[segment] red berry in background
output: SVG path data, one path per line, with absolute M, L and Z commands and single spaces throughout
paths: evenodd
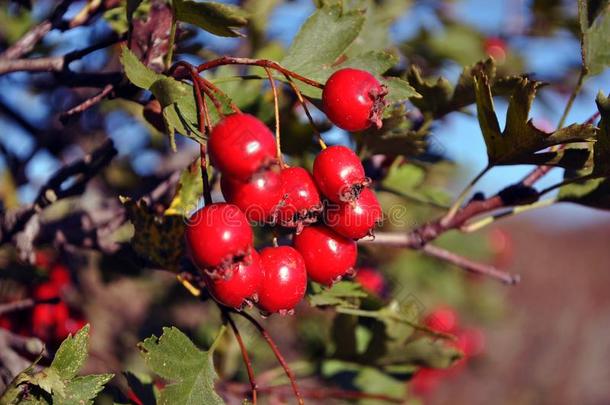
M 445 333 L 453 333 L 457 330 L 458 326 L 458 316 L 456 312 L 451 308 L 447 307 L 441 307 L 436 309 L 428 315 L 424 321 L 424 324 L 428 327 L 438 332 Z
M 251 255 L 251 263 L 247 265 L 243 263 L 237 265 L 236 269 L 232 271 L 230 278 L 213 278 L 208 275 L 204 275 L 206 285 L 210 293 L 217 301 L 226 306 L 239 309 L 251 299 L 256 302 L 258 293 L 263 281 L 263 272 L 261 266 L 259 254 L 253 249 Z
M 245 214 L 249 220 L 258 223 L 273 222 L 275 216 L 279 205 L 283 197 L 281 179 L 279 173 L 269 170 L 256 174 L 250 181 L 245 182 L 223 175 L 221 179 L 221 189 L 224 197 L 227 202 L 237 205 Z
M 358 196 L 363 187 L 367 184 L 364 168 L 358 156 L 348 147 L 338 145 L 328 147 L 321 151 L 317 156 L 314 162 L 313 169 L 313 176 L 320 191 L 325 196 L 331 201 L 337 203 L 355 200 Z
M 334 124 L 343 129 L 352 132 L 365 130 L 374 124 L 379 128 L 381 127 L 381 118 L 386 104 L 384 97 L 388 92 L 370 72 L 351 68 L 345 68 L 337 71 L 330 76 L 325 85 L 322 96 L 323 109 L 327 116 Z
M 364 188 L 357 199 L 350 203 L 345 203 L 333 205 L 329 205 L 326 210 L 326 221 L 327 225 L 340 234 L 351 239 L 359 239 L 373 234 L 374 226 L 383 219 L 383 214 L 380 206 L 375 194 L 371 189 Z
M 412 393 L 418 396 L 426 396 L 432 394 L 436 390 L 437 390 L 445 374 L 445 370 L 428 368 L 421 368 L 415 373 L 410 381 L 410 389 Z
M 211 162 L 216 168 L 224 174 L 243 181 L 247 181 L 256 173 L 276 162 L 276 146 L 274 136 L 265 124 L 252 115 L 239 113 L 230 115 L 221 120 L 213 129 L 209 137 L 208 145 Z
M 263 249 L 260 253 L 261 263 L 263 270 L 264 276 L 259 295 L 258 307 L 264 311 L 270 313 L 290 313 L 294 308 L 303 298 L 307 287 L 307 274 L 304 260 L 300 253 L 292 247 L 286 246 L 272 247 Z
M 68 269 L 65 265 L 57 263 L 52 266 L 49 275 L 50 282 L 61 290 L 61 288 L 68 286 L 71 282 L 71 277 L 70 273 Z
M 363 288 L 365 290 L 376 295 L 381 296 L 384 294 L 386 288 L 386 284 L 382 274 L 378 271 L 374 269 L 370 268 L 359 268 L 355 276 L 355 279 Z
M 55 336 L 55 327 L 57 323 L 57 307 L 61 304 L 65 305 L 65 303 L 37 303 L 34 307 L 32 313 L 32 333 L 44 341 L 51 341 Z M 59 297 L 59 289 L 56 285 L 49 283 L 44 283 L 35 287 L 33 294 L 33 298 L 38 301 L 44 301 L 53 299 Z
M 357 257 L 357 247 L 356 242 L 337 234 L 327 227 L 322 225 L 305 227 L 300 234 L 295 235 L 294 240 L 294 247 L 303 256 L 308 276 L 315 282 L 325 285 L 331 285 L 345 275 L 353 271 Z
M 503 229 L 495 228 L 489 233 L 489 239 L 493 256 L 493 263 L 495 267 L 502 268 L 507 268 L 512 264 L 514 256 L 513 240 L 510 234 Z
M 252 230 L 245 215 L 236 205 L 224 203 L 215 203 L 204 207 L 190 217 L 186 229 L 186 242 L 191 257 L 195 265 L 210 272 L 222 272 L 231 269 L 233 265 L 244 261 L 248 261 L 253 240 Z
M 306 169 L 299 167 L 284 168 L 280 173 L 284 199 L 278 210 L 278 218 L 281 225 L 288 227 L 296 227 L 298 234 L 304 225 L 315 222 L 319 213 L 322 211 L 322 205 L 319 193 L 312 177 Z
M 485 53 L 490 56 L 494 58 L 497 62 L 502 63 L 506 60 L 507 46 L 506 42 L 502 39 L 498 37 L 490 37 L 485 40 L 483 45 Z
M 457 342 L 455 342 L 455 346 L 459 349 L 464 353 L 464 358 L 467 359 L 479 355 L 483 353 L 485 349 L 485 335 L 481 330 L 473 328 L 468 328 L 461 331 L 456 334 L 457 338 Z

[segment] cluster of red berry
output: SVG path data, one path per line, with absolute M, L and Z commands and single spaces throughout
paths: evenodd
M 45 252 L 38 252 L 36 256 L 36 266 L 48 272 L 48 280 L 33 287 L 30 295 L 35 301 L 34 307 L 26 314 L 20 311 L 0 318 L 0 326 L 26 336 L 36 336 L 48 344 L 59 344 L 71 333 L 75 333 L 85 325 L 86 321 L 80 312 L 68 305 L 61 297 L 72 287 L 72 281 L 68 268 L 60 262 L 52 261 Z
M 301 167 L 287 167 L 281 162 L 277 144 L 271 131 L 258 119 L 248 114 L 236 113 L 222 119 L 211 131 L 208 142 L 211 163 L 222 173 L 221 188 L 227 203 L 208 204 L 190 217 L 186 233 L 187 245 L 194 264 L 201 270 L 209 293 L 222 304 L 237 308 L 254 301 L 261 310 L 268 313 L 291 311 L 303 297 L 307 286 L 307 278 L 324 285 L 330 285 L 353 271 L 357 257 L 356 240 L 372 234 L 374 227 L 382 218 L 382 211 L 374 192 L 368 188 L 370 181 L 358 156 L 346 146 L 330 146 L 320 152 L 313 163 L 313 174 Z M 330 76 L 323 92 L 323 107 L 330 120 L 342 128 L 352 131 L 363 130 L 374 124 L 380 126 L 386 90 L 370 73 L 354 69 L 343 69 Z M 266 247 L 258 253 L 253 249 L 253 233 L 249 221 L 294 230 L 293 246 Z
M 456 340 L 448 343 L 462 352 L 463 357 L 449 368 L 445 369 L 422 368 L 418 370 L 410 381 L 411 389 L 416 395 L 423 396 L 429 395 L 435 391 L 443 380 L 455 376 L 463 370 L 469 360 L 474 357 L 481 354 L 484 350 L 485 344 L 485 337 L 481 330 L 473 328 L 461 328 L 459 324 L 457 313 L 452 308 L 446 307 L 439 307 L 427 316 L 424 322 L 430 329 L 440 332 L 455 335 Z

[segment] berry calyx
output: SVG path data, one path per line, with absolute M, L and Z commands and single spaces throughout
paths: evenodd
M 386 104 L 384 98 L 388 90 L 369 72 L 362 70 L 350 68 L 345 68 L 337 71 L 331 75 L 325 85 L 322 96 L 323 110 L 331 121 L 340 128 L 353 132 L 365 130 L 373 124 L 380 128 L 382 124 L 382 117 Z
M 243 181 L 247 181 L 256 173 L 268 167 L 276 162 L 276 149 L 274 135 L 265 124 L 252 115 L 237 113 L 228 116 L 221 120 L 212 130 L 209 137 L 208 146 L 211 163 L 222 173 Z
M 291 313 L 304 296 L 307 285 L 307 274 L 304 260 L 300 253 L 292 247 L 286 246 L 272 247 L 263 249 L 260 253 L 261 263 L 264 275 L 263 282 L 259 291 L 259 300 L 257 304 L 260 309 L 268 313 L 278 313 L 282 314 Z
M 329 205 L 326 210 L 326 224 L 336 232 L 348 238 L 355 239 L 360 239 L 366 236 L 372 236 L 375 226 L 383 219 L 383 214 L 375 193 L 371 190 L 365 187 L 360 194 L 357 200 L 349 203 L 333 204 Z
M 278 215 L 279 223 L 284 226 L 297 228 L 297 233 L 299 233 L 305 225 L 315 222 L 323 207 L 321 202 L 319 193 L 312 177 L 307 170 L 300 167 L 284 168 L 280 173 L 284 198 L 278 209 Z
M 294 237 L 294 246 L 303 257 L 308 275 L 313 281 L 325 285 L 331 285 L 335 282 L 340 280 L 342 276 L 351 273 L 356 263 L 357 255 L 357 247 L 356 242 L 352 240 L 339 235 L 326 226 L 321 225 L 306 227 L 302 232 Z
M 204 273 L 204 279 L 207 287 L 210 293 L 217 301 L 226 306 L 238 309 L 249 303 L 258 299 L 258 293 L 263 281 L 263 272 L 261 266 L 259 253 L 252 249 L 251 257 L 251 261 L 249 265 L 241 263 L 231 272 L 231 276 L 227 278 L 214 278 Z
M 225 175 L 221 177 L 221 189 L 224 197 L 227 202 L 234 204 L 241 209 L 249 220 L 258 223 L 273 222 L 279 205 L 283 197 L 281 178 L 278 172 L 267 170 L 257 174 L 249 181 L 245 182 Z
M 338 145 L 331 146 L 321 151 L 317 156 L 313 165 L 313 176 L 321 193 L 331 201 L 337 203 L 353 201 L 357 198 L 361 191 L 368 183 L 363 165 L 357 155 L 350 148 L 343 146 Z
M 186 242 L 191 257 L 195 265 L 211 274 L 223 276 L 226 271 L 230 271 L 235 265 L 243 262 L 248 263 L 250 258 L 250 252 L 253 241 L 253 233 L 246 217 L 236 205 L 224 203 L 216 203 L 203 207 L 190 217 L 186 229 Z

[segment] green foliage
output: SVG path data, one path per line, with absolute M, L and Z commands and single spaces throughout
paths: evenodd
M 538 88 L 543 84 L 523 77 L 512 86 L 512 93 L 510 98 L 505 127 L 502 131 L 495 113 L 489 79 L 482 70 L 475 73 L 475 84 L 477 111 L 479 122 L 487 148 L 489 165 L 536 164 L 554 165 L 566 168 L 577 169 L 581 167 L 586 163 L 586 159 L 582 159 L 583 154 L 569 154 L 564 151 L 554 152 L 541 155 L 535 153 L 550 146 L 581 142 L 591 142 L 597 137 L 597 129 L 590 125 L 573 124 L 551 133 L 547 133 L 537 128 L 528 117 L 530 109 Z
M 196 159 L 182 171 L 176 191 L 170 205 L 164 213 L 166 216 L 169 215 L 188 217 L 190 212 L 194 211 L 198 206 L 198 202 L 202 194 L 203 182 L 201 174 L 200 159 Z
M 176 328 L 171 328 L 164 328 L 161 337 L 152 336 L 146 339 L 138 345 L 141 353 L 148 366 L 157 374 L 163 378 L 172 382 L 160 391 L 158 403 L 162 405 L 167 404 L 183 405 L 190 404 L 222 405 L 225 401 L 214 391 L 214 381 L 218 378 L 213 363 L 214 344 L 208 351 L 200 351 L 189 338 Z M 222 336 L 223 328 L 217 340 Z
M 87 358 L 89 335 L 89 325 L 85 325 L 75 336 L 70 335 L 61 345 L 49 367 L 36 371 L 36 365 L 38 361 L 18 375 L 0 398 L 0 403 L 5 404 L 25 403 L 30 404 L 79 405 L 93 404 L 94 399 L 113 376 L 112 374 L 77 376 L 78 371 L 82 368 Z
M 176 19 L 185 22 L 193 24 L 209 32 L 219 36 L 230 37 L 242 36 L 237 30 L 247 24 L 246 14 L 245 11 L 233 5 L 214 2 L 198 2 L 186 0 L 174 0 L 173 5 Z
M 588 74 L 594 75 L 601 73 L 605 67 L 610 66 L 610 8 L 608 0 L 578 0 L 579 20 L 581 32 L 581 42 L 583 66 Z
M 318 306 L 322 307 L 329 306 L 354 307 L 357 306 L 358 299 L 368 296 L 357 282 L 341 281 L 326 289 L 321 287 L 317 284 L 313 284 L 313 294 L 308 295 L 308 299 L 311 306 Z
M 340 5 L 325 5 L 309 17 L 299 31 L 281 63 L 287 68 L 307 77 L 324 83 L 335 70 L 348 67 L 367 70 L 376 75 L 381 75 L 397 63 L 397 58 L 391 54 L 374 50 L 367 50 L 362 53 L 346 55 L 346 51 L 358 36 L 365 24 L 365 14 L 360 10 L 344 11 Z M 389 99 L 393 101 L 402 101 L 409 97 L 414 97 L 418 94 L 406 83 L 398 78 L 394 78 L 391 83 Z M 301 89 L 305 95 L 318 99 L 321 95 L 321 90 L 308 86 L 300 85 Z

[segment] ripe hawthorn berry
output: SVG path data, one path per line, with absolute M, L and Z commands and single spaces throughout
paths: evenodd
M 305 227 L 302 232 L 294 237 L 294 246 L 303 257 L 308 275 L 313 281 L 325 285 L 331 285 L 343 276 L 352 272 L 357 258 L 357 247 L 356 242 L 352 240 L 339 235 L 326 226 L 321 225 Z
M 383 213 L 374 192 L 368 188 L 364 188 L 357 199 L 353 202 L 329 205 L 326 210 L 326 224 L 336 232 L 348 238 L 357 239 L 372 235 L 375 225 L 383 219 Z
M 388 91 L 370 72 L 351 68 L 345 68 L 337 71 L 331 75 L 325 85 L 322 96 L 323 109 L 329 119 L 336 125 L 341 128 L 352 132 L 365 130 L 373 124 L 380 128 L 382 124 L 381 120 L 386 103 L 384 98 Z
M 223 175 L 221 179 L 221 189 L 224 197 L 227 202 L 234 204 L 241 209 L 249 220 L 258 223 L 269 222 L 273 222 L 277 212 L 278 206 L 283 198 L 282 185 L 279 173 L 271 170 L 267 170 L 254 175 L 251 180 L 246 182 Z
M 296 305 L 300 302 L 305 293 L 307 285 L 307 274 L 304 260 L 300 253 L 292 247 L 286 246 L 270 247 L 263 249 L 260 253 L 261 264 L 264 275 L 263 281 L 259 293 L 259 299 L 257 306 L 266 313 L 278 313 L 282 314 L 291 313 Z
M 439 332 L 446 333 L 453 333 L 457 330 L 458 326 L 458 316 L 456 312 L 451 308 L 447 307 L 439 307 L 432 312 L 425 318 L 424 323 L 429 328 Z
M 186 237 L 187 247 L 194 264 L 201 269 L 213 274 L 222 276 L 236 264 L 243 262 L 249 263 L 253 235 L 252 230 L 245 215 L 236 205 L 224 203 L 214 203 L 200 209 L 190 217 L 186 229 Z
M 224 174 L 243 181 L 247 181 L 256 173 L 268 167 L 276 161 L 276 146 L 274 136 L 265 124 L 252 115 L 237 113 L 228 116 L 221 120 L 212 130 L 209 137 L 208 145 L 211 162 L 216 168 Z
M 304 225 L 316 222 L 318 214 L 322 211 L 322 205 L 319 193 L 312 177 L 306 169 L 299 167 L 284 168 L 280 173 L 284 198 L 278 209 L 278 218 L 281 225 L 288 227 L 297 227 L 297 234 L 301 231 Z
M 386 289 L 385 281 L 382 274 L 378 271 L 374 269 L 370 268 L 359 268 L 356 273 L 355 279 L 362 287 L 365 290 L 376 295 L 381 296 L 383 295 Z
M 360 193 L 363 187 L 367 186 L 368 180 L 366 177 L 364 168 L 358 156 L 350 148 L 340 145 L 328 147 L 320 152 L 315 159 L 313 167 L 313 176 L 321 193 L 331 201 L 337 203 L 352 201 L 356 199 Z
M 262 284 L 263 278 L 263 272 L 261 266 L 259 254 L 253 249 L 251 255 L 251 263 L 247 265 L 243 263 L 237 264 L 230 277 L 226 278 L 214 278 L 204 273 L 205 283 L 210 293 L 217 301 L 226 306 L 240 309 L 251 300 L 256 301 L 258 298 L 258 292 Z

